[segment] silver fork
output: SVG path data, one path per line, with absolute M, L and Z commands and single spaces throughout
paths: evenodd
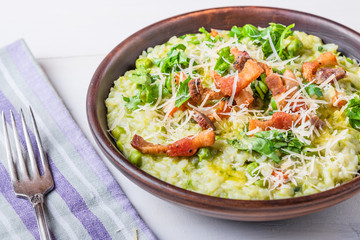
M 53 189 L 54 184 L 48 161 L 44 153 L 36 122 L 31 107 L 29 107 L 31 117 L 36 141 L 40 157 L 44 171 L 43 175 L 40 174 L 35 157 L 29 135 L 28 130 L 22 110 L 20 110 L 24 136 L 28 153 L 28 157 L 30 164 L 32 176 L 29 175 L 26 162 L 22 154 L 21 144 L 19 140 L 18 132 L 12 111 L 10 111 L 13 133 L 19 167 L 20 174 L 17 174 L 16 164 L 14 161 L 10 144 L 7 126 L 4 112 L 2 112 L 3 127 L 4 133 L 5 145 L 10 173 L 12 184 L 17 197 L 24 197 L 31 201 L 34 208 L 38 225 L 40 238 L 43 239 L 50 239 L 49 229 L 47 223 L 43 206 L 44 195 Z

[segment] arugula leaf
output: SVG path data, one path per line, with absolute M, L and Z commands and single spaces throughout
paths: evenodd
M 280 132 L 276 130 L 271 130 L 269 131 L 264 131 L 256 133 L 251 137 L 246 136 L 248 135 L 243 134 L 241 139 L 237 139 L 231 140 L 227 139 L 228 144 L 229 144 L 240 150 L 250 150 L 255 151 L 266 156 L 274 161 L 274 162 L 279 163 L 281 160 L 276 153 L 277 152 L 284 154 L 289 154 L 284 150 L 288 150 L 293 152 L 300 153 L 305 146 L 305 144 L 301 142 L 290 132 Z
M 124 96 L 123 95 L 123 100 L 126 102 L 125 105 L 126 108 L 132 111 L 137 109 L 139 108 L 138 106 L 142 104 L 142 100 L 139 97 L 139 95 L 136 95 L 129 98 Z
M 360 130 L 360 101 L 358 97 L 357 96 L 355 97 L 349 101 L 348 105 L 345 110 L 346 115 L 349 119 L 349 122 L 352 127 L 357 130 Z
M 306 145 L 298 140 L 293 134 L 291 131 L 285 132 L 280 132 L 276 130 L 268 130 L 270 131 L 265 131 L 259 132 L 254 134 L 255 137 L 258 137 L 270 140 L 274 145 L 275 148 L 286 154 L 288 153 L 283 150 L 285 150 L 294 151 L 292 152 L 300 153 L 301 151 Z
M 237 139 L 231 140 L 227 139 L 227 143 L 231 145 L 240 150 L 250 150 L 255 151 L 266 156 L 274 161 L 274 162 L 278 163 L 282 160 L 276 155 L 275 150 L 275 148 L 271 141 L 266 139 L 254 137 L 248 137 L 245 134 L 241 140 Z
M 290 30 L 296 25 L 292 24 L 287 27 L 281 24 L 269 23 L 269 27 L 262 30 L 260 30 L 256 27 L 250 24 L 245 24 L 242 28 L 240 27 L 233 26 L 228 35 L 232 37 L 236 35 L 239 40 L 247 36 L 250 40 L 255 41 L 255 43 L 262 47 L 262 50 L 265 56 L 266 57 L 270 56 L 273 52 L 270 42 L 269 35 L 271 40 L 274 45 L 276 51 L 282 60 L 285 60 L 294 55 L 299 54 L 302 47 L 300 40 L 296 39 L 296 51 L 294 51 L 294 45 L 290 53 L 284 43 L 284 40 L 293 35 L 293 31 Z
M 233 26 L 230 31 L 229 33 L 229 37 L 230 36 L 232 37 L 237 36 L 237 38 L 241 38 L 242 36 L 242 29 L 241 27 Z
M 309 84 L 309 85 L 305 87 L 306 92 L 310 95 L 310 96 L 315 95 L 318 97 L 322 97 L 323 95 L 323 94 L 320 88 L 315 84 Z
M 175 46 L 171 48 L 171 51 L 178 49 L 183 50 L 183 52 L 186 48 L 187 47 L 183 44 L 179 44 L 175 45 Z
M 232 63 L 234 62 L 234 57 L 231 53 L 230 55 L 230 47 L 224 47 L 226 48 L 222 48 L 218 53 L 219 57 L 214 67 L 214 70 L 218 71 L 217 72 L 223 76 L 227 71 L 230 65 L 229 62 Z
M 179 108 L 184 103 L 189 99 L 190 99 L 190 96 L 188 84 L 191 79 L 189 76 L 187 79 L 182 82 L 180 82 L 179 89 L 176 95 L 175 106 Z
M 206 35 L 210 35 L 211 34 L 207 31 L 206 30 L 204 27 L 201 27 L 201 29 L 200 27 L 198 31 Z
M 144 68 L 138 68 L 134 70 L 128 78 L 130 80 L 136 83 L 141 84 L 150 84 L 151 82 L 151 77 L 149 73 L 149 71 Z
M 248 37 L 252 40 L 258 39 L 259 38 L 261 33 L 258 29 L 258 28 L 250 24 L 247 24 L 243 26 L 242 32 L 245 37 Z
M 204 42 L 205 41 L 210 43 L 206 44 L 206 45 L 211 48 L 215 45 L 211 43 L 216 43 L 217 41 L 223 39 L 220 36 L 212 37 L 210 33 L 207 31 L 206 31 L 204 27 L 200 27 L 202 28 L 199 28 L 199 32 L 203 33 L 205 36 Z
M 182 67 L 187 67 L 189 64 L 189 60 L 186 55 L 184 51 L 186 48 L 186 46 L 182 44 L 178 44 L 171 48 L 171 50 L 167 53 L 167 57 L 164 58 L 159 61 L 154 60 L 155 64 L 160 67 L 160 71 L 163 73 L 171 73 L 175 67 L 175 70 L 179 70 L 178 65 Z
M 172 80 L 171 75 L 168 75 L 165 80 L 165 87 L 171 94 L 172 90 Z
M 292 34 L 292 32 L 293 31 L 289 30 L 295 26 L 295 24 L 290 24 L 292 25 L 287 26 L 282 32 L 279 40 L 276 45 L 276 49 L 280 56 L 284 55 L 282 54 L 284 49 L 285 49 L 284 42 L 283 44 L 284 39 Z M 277 23 L 276 25 L 278 25 Z
M 159 95 L 159 84 L 151 84 L 149 85 L 145 85 L 146 100 L 146 103 L 154 104 L 156 102 Z

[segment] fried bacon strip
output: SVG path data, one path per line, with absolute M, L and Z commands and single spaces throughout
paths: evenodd
M 220 91 L 218 92 L 213 90 L 209 88 L 203 88 L 202 84 L 200 79 L 191 79 L 188 84 L 189 89 L 189 93 L 191 97 L 192 101 L 198 104 L 202 103 L 205 100 L 206 96 L 208 100 L 212 100 L 219 99 L 223 98 L 225 95 Z
M 269 89 L 272 93 L 273 96 L 279 95 L 280 94 L 286 92 L 286 88 L 281 78 L 278 74 L 272 74 L 268 76 L 267 76 L 265 80 L 266 83 Z
M 218 36 L 220 34 L 214 29 L 212 29 L 210 33 L 211 36 L 214 37 Z
M 258 78 L 263 71 L 264 71 L 262 67 L 259 66 L 255 60 L 249 59 L 251 60 L 246 61 L 246 62 L 243 69 L 238 75 L 238 79 L 236 84 L 235 93 L 235 94 L 239 92 L 240 90 L 245 88 L 252 82 Z M 223 77 L 215 71 L 211 71 L 210 76 L 214 79 L 216 87 L 219 88 L 222 93 L 228 96 L 231 96 L 233 91 L 233 86 L 235 78 L 234 76 L 224 77 Z
M 235 70 L 242 71 L 247 60 L 252 59 L 246 51 L 239 51 L 237 48 L 233 47 L 235 48 L 231 48 L 230 52 L 233 56 L 234 55 L 235 60 L 233 64 L 233 67 Z
M 283 112 L 277 112 L 272 115 L 272 118 L 269 120 L 263 121 L 255 119 L 250 119 L 249 126 L 249 131 L 259 128 L 263 131 L 266 131 L 271 129 L 272 128 L 287 130 L 288 130 L 293 126 L 300 116 L 301 115 L 295 114 L 291 114 Z M 311 115 L 311 116 L 306 118 L 306 120 L 310 120 L 311 124 L 315 126 L 315 128 L 322 128 L 326 125 L 324 121 L 322 121 L 319 117 L 315 115 Z
M 274 128 L 279 129 L 288 130 L 292 127 L 294 123 L 299 117 L 299 115 L 296 115 L 283 112 L 275 112 L 270 120 L 263 121 L 255 119 L 250 119 L 249 126 L 249 131 L 256 129 L 257 127 L 264 131 L 270 130 L 270 128 Z
M 335 68 L 331 68 L 325 67 L 317 70 L 315 77 L 316 80 L 315 81 L 316 84 L 320 84 L 328 79 L 330 76 L 335 75 L 335 79 L 338 80 L 339 80 L 345 77 L 346 75 L 346 71 L 342 68 L 341 67 Z
M 273 74 L 273 72 L 272 68 L 267 65 L 267 64 L 260 62 L 258 62 L 259 66 L 262 67 L 267 77 L 268 76 L 270 75 Z
M 241 89 L 234 97 L 235 104 L 239 106 L 242 105 L 248 106 L 253 103 L 254 99 L 253 94 L 245 89 Z
M 334 66 L 338 65 L 338 63 L 335 55 L 331 52 L 327 52 L 327 53 L 322 54 L 312 62 L 305 62 L 302 67 L 303 75 L 308 81 L 311 81 L 315 79 L 315 83 L 320 84 L 333 74 L 335 74 L 336 79 L 339 80 L 344 77 L 347 75 L 346 74 L 345 70 L 340 67 L 336 68 L 325 68 L 323 67 L 330 66 Z
M 273 97 L 277 104 L 278 109 L 282 109 L 286 104 L 286 99 L 289 99 L 293 97 L 293 96 L 296 92 L 296 90 L 295 90 L 290 93 L 288 93 L 286 97 L 283 97 L 283 93 L 284 94 L 289 90 L 299 86 L 299 84 L 296 80 L 296 76 L 295 75 L 292 71 L 288 70 L 286 70 L 282 76 L 276 74 L 272 74 L 268 76 L 265 80 L 269 88 L 273 95 Z M 295 103 L 290 104 L 294 106 L 295 106 L 293 110 L 294 112 L 298 111 L 302 108 L 306 108 L 307 107 L 305 103 L 303 102 L 299 102 Z M 300 96 L 299 99 L 301 98 Z
M 189 136 L 179 140 L 171 144 L 167 145 L 154 144 L 146 141 L 140 136 L 135 134 L 131 142 L 132 147 L 136 149 L 145 154 L 166 154 L 171 157 L 184 156 L 191 156 L 195 154 L 200 147 L 205 147 L 213 145 L 215 141 L 215 135 L 213 130 L 205 130 L 193 136 Z
M 284 84 L 286 88 L 286 90 L 289 90 L 295 87 L 299 87 L 299 84 L 294 73 L 291 71 L 287 69 L 283 74 L 284 77 L 282 78 L 284 82 Z M 297 92 L 295 91 L 294 91 L 289 94 L 289 97 L 291 97 Z
M 240 72 L 242 71 L 246 62 L 251 59 L 253 60 L 246 51 L 241 51 L 235 47 L 230 50 L 230 52 L 233 56 L 234 54 L 235 60 L 233 66 L 234 69 L 239 71 Z M 263 68 L 264 71 L 267 76 L 273 73 L 273 70 L 267 64 L 259 62 L 257 62 L 260 67 Z
M 193 113 L 192 118 L 200 125 L 202 129 L 206 130 L 207 129 L 211 129 L 216 130 L 215 126 L 214 125 L 210 119 L 204 114 L 196 110 L 193 110 Z
M 335 95 L 332 97 L 331 102 L 331 103 L 333 107 L 337 107 L 341 108 L 343 106 L 347 104 L 347 101 L 343 99 L 342 100 L 338 101 L 340 93 L 336 90 L 335 89 Z

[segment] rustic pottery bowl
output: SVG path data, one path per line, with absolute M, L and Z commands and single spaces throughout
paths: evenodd
M 349 182 L 327 191 L 307 196 L 278 200 L 235 200 L 209 196 L 185 190 L 162 181 L 148 174 L 129 162 L 116 147 L 115 143 L 107 131 L 106 108 L 104 103 L 115 80 L 129 70 L 134 67 L 134 62 L 141 53 L 149 47 L 164 43 L 172 36 L 180 36 L 187 33 L 196 33 L 200 27 L 220 29 L 230 29 L 233 25 L 241 26 L 248 23 L 258 26 L 265 27 L 271 22 L 280 23 L 287 25 L 295 22 L 295 29 L 319 36 L 326 42 L 330 42 L 339 45 L 339 51 L 352 58 L 360 59 L 360 34 L 346 27 L 327 19 L 301 12 L 283 9 L 263 7 L 225 7 L 192 12 L 172 17 L 149 26 L 137 32 L 119 44 L 106 56 L 97 69 L 92 79 L 88 90 L 87 101 L 87 115 L 91 130 L 98 144 L 109 160 L 113 164 L 127 177 L 142 188 L 163 199 L 202 214 L 225 219 L 249 221 L 264 221 L 286 219 L 308 214 L 321 210 L 343 201 L 356 194 L 360 188 L 360 178 L 357 177 Z

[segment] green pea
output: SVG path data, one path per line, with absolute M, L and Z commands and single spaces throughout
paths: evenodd
M 143 154 L 137 150 L 133 150 L 131 153 L 129 158 L 130 162 L 131 162 L 135 165 L 139 167 L 142 165 L 142 158 Z
M 204 159 L 209 159 L 211 156 L 211 152 L 209 148 L 200 148 L 197 154 L 198 158 L 199 156 L 199 161 L 202 161 Z
M 303 47 L 303 45 L 301 41 L 297 39 L 294 39 L 294 40 L 290 42 L 290 43 L 287 47 L 287 51 L 288 51 L 290 55 L 294 56 L 295 55 L 299 55 L 300 52 Z
M 262 188 L 267 188 L 268 186 L 268 181 L 261 180 L 257 180 L 254 184 L 255 185 Z
M 153 64 L 152 60 L 151 60 L 148 58 L 140 58 L 136 60 L 136 68 L 146 68 L 144 69 L 150 68 Z
M 301 187 L 297 186 L 295 187 L 294 188 L 294 192 L 299 192 L 301 189 Z
M 116 143 L 117 146 L 119 150 L 123 152 L 124 149 L 123 145 L 119 139 Z
M 127 132 L 124 130 L 125 129 L 119 126 L 117 126 L 112 130 L 111 131 L 112 136 L 116 139 L 119 139 L 121 134 L 123 134 Z
M 249 164 L 248 165 L 246 168 L 247 172 L 253 177 L 258 173 L 258 169 L 257 171 L 253 171 L 260 165 L 256 162 L 253 162 Z
M 318 51 L 322 51 L 323 49 L 324 48 L 320 45 L 319 47 L 318 45 Z

